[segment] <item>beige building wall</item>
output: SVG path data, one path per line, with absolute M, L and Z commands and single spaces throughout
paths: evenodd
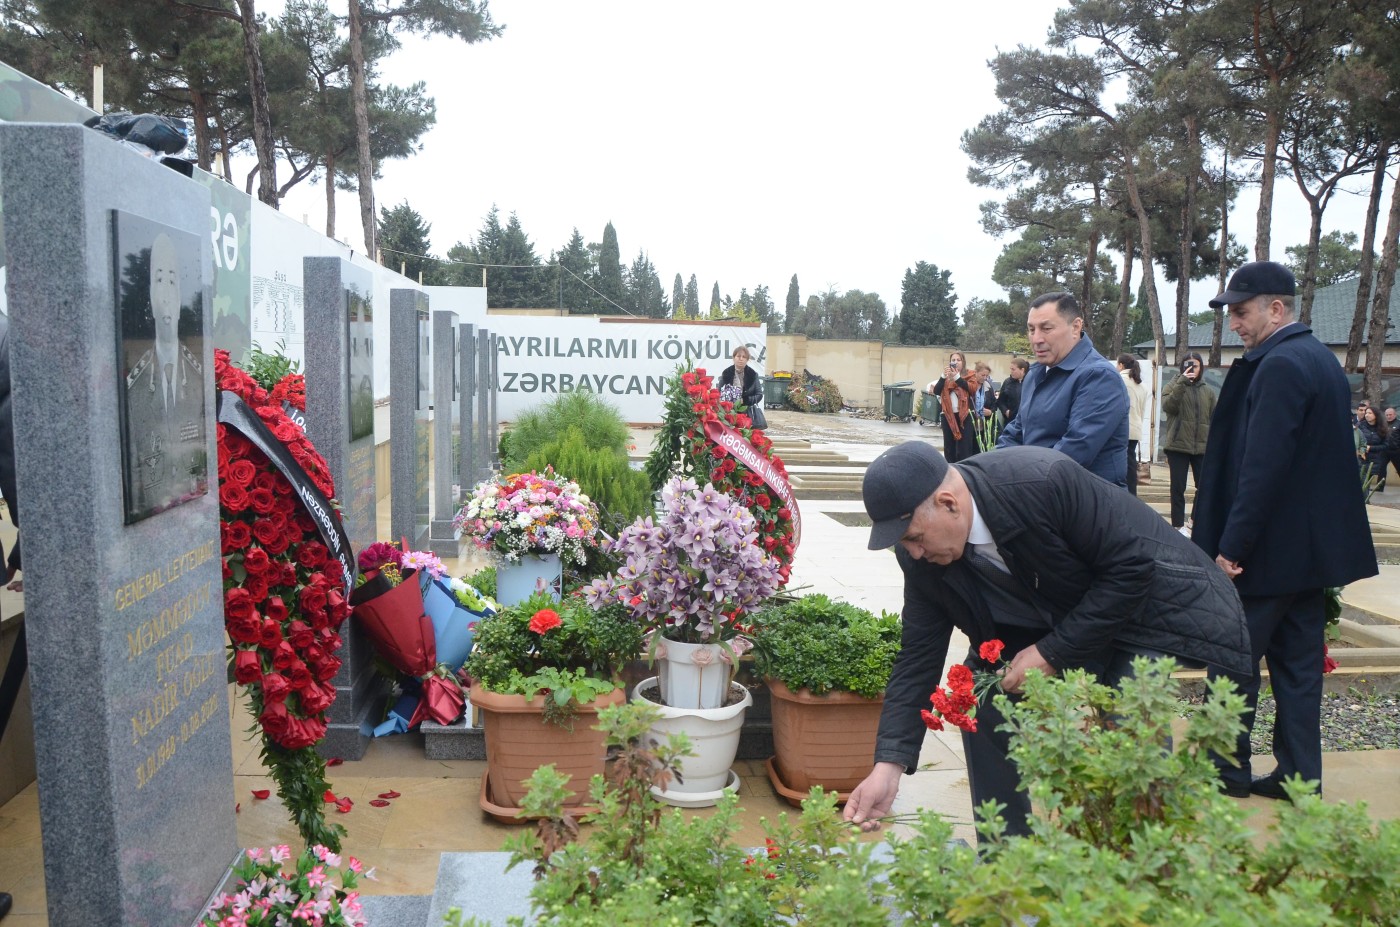
M 955 348 L 944 346 L 913 346 L 864 341 L 807 339 L 804 335 L 769 334 L 766 371 L 790 371 L 799 376 L 804 369 L 835 382 L 848 406 L 863 408 L 883 408 L 883 385 L 912 380 L 913 388 L 922 390 L 940 376 L 950 354 Z M 969 366 L 983 360 L 990 366 L 994 380 L 999 384 L 1008 376 L 1013 353 L 965 352 Z

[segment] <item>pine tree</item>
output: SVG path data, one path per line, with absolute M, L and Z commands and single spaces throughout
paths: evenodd
M 685 299 L 684 286 L 681 275 L 679 271 L 675 276 L 673 284 L 672 295 L 672 304 L 673 310 L 677 310 L 681 308 L 685 305 Z
M 957 344 L 958 328 L 956 309 L 957 300 L 950 281 L 950 271 L 940 269 L 935 265 L 920 260 L 914 268 L 906 271 L 902 284 L 901 311 L 898 328 L 898 339 L 901 344 L 952 345 Z
M 426 284 L 438 283 L 437 261 L 429 256 L 431 249 L 429 235 L 431 226 L 405 200 L 391 209 L 382 208 L 379 224 L 379 238 L 387 266 L 397 270 L 402 268 L 405 276 L 414 281 L 421 279 Z
M 562 274 L 562 304 L 573 314 L 588 313 L 594 302 L 593 293 L 589 288 L 596 275 L 591 256 L 577 227 L 559 255 Z
M 800 301 L 798 280 L 797 275 L 793 273 L 787 294 L 785 306 L 785 314 L 783 331 L 789 333 L 796 332 L 799 314 L 801 305 Z
M 720 290 L 717 280 L 713 286 L 709 309 L 709 316 L 717 316 L 722 308 Z
M 617 235 L 612 223 L 608 222 L 605 227 L 601 246 L 598 257 L 598 280 L 596 287 L 604 299 L 604 305 L 600 311 L 606 313 L 617 313 L 625 303 L 626 295 L 624 289 L 619 247 Z
M 697 317 L 699 314 L 700 302 L 697 278 L 693 273 L 689 278 L 685 290 L 684 298 L 687 314 L 692 317 Z

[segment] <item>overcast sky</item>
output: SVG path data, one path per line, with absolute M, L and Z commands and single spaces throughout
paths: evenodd
M 877 292 L 897 314 L 903 273 L 921 259 L 949 270 L 960 302 L 1006 296 L 991 279 L 992 265 L 1005 243 L 982 232 L 977 206 L 996 192 L 970 185 L 959 136 L 999 107 L 987 61 L 999 51 L 1042 42 L 1058 4 L 1049 0 L 1004 0 L 970 4 L 921 0 L 869 0 L 860 4 L 806 0 L 713 0 L 704 4 L 642 0 L 490 0 L 490 10 L 505 34 L 481 45 L 403 36 L 403 46 L 382 68 L 384 80 L 403 85 L 422 79 L 437 103 L 437 121 L 416 157 L 385 163 L 375 192 L 381 207 L 408 201 L 431 225 L 432 250 L 441 257 L 453 243 L 472 239 L 493 202 L 505 217 L 515 211 L 542 260 L 565 243 L 576 225 L 587 241 L 600 241 L 605 223 L 615 224 L 624 266 L 645 248 L 669 297 L 675 274 L 696 275 L 705 303 L 715 280 L 730 297 L 764 284 L 781 310 L 792 274 L 798 275 L 802 300 L 829 287 Z M 1307 207 L 1290 178 L 1280 175 L 1275 203 L 1274 256 L 1307 238 Z M 324 187 L 304 182 L 284 201 L 284 212 L 324 229 Z M 1324 229 L 1361 230 L 1368 179 L 1358 195 L 1340 195 L 1324 217 Z M 342 193 L 337 200 L 337 237 L 362 247 L 357 197 Z M 1256 193 L 1247 188 L 1237 200 L 1231 231 L 1252 250 Z M 1206 281 L 1193 287 L 1193 311 L 1203 309 L 1216 286 Z M 1159 290 L 1170 329 L 1175 290 Z M 277 15 L 278 0 L 260 0 L 258 10 Z

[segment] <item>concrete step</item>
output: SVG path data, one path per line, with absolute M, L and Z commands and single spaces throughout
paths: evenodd
M 507 871 L 511 854 L 504 852 L 459 852 L 441 854 L 434 893 L 431 897 L 426 919 L 418 922 L 417 927 L 441 927 L 451 908 L 459 908 L 463 913 L 495 927 L 506 927 L 511 917 L 528 918 L 530 911 L 529 895 L 534 882 L 531 865 L 519 865 Z
M 430 895 L 362 895 L 360 899 L 365 923 L 377 927 L 423 927 L 427 924 L 432 900 Z M 440 919 L 434 927 L 439 927 L 442 923 Z

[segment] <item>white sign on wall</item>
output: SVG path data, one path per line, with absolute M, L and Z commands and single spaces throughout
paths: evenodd
M 588 317 L 523 317 L 489 316 L 484 324 L 498 335 L 497 349 L 499 358 L 498 407 L 501 420 L 514 420 L 522 410 L 569 392 L 586 391 L 595 393 L 619 409 L 626 421 L 645 423 L 661 421 L 667 381 L 680 365 L 703 367 L 714 376 L 730 365 L 733 351 L 742 344 L 749 349 L 756 373 L 763 374 L 766 351 L 766 326 L 656 322 L 625 322 Z

